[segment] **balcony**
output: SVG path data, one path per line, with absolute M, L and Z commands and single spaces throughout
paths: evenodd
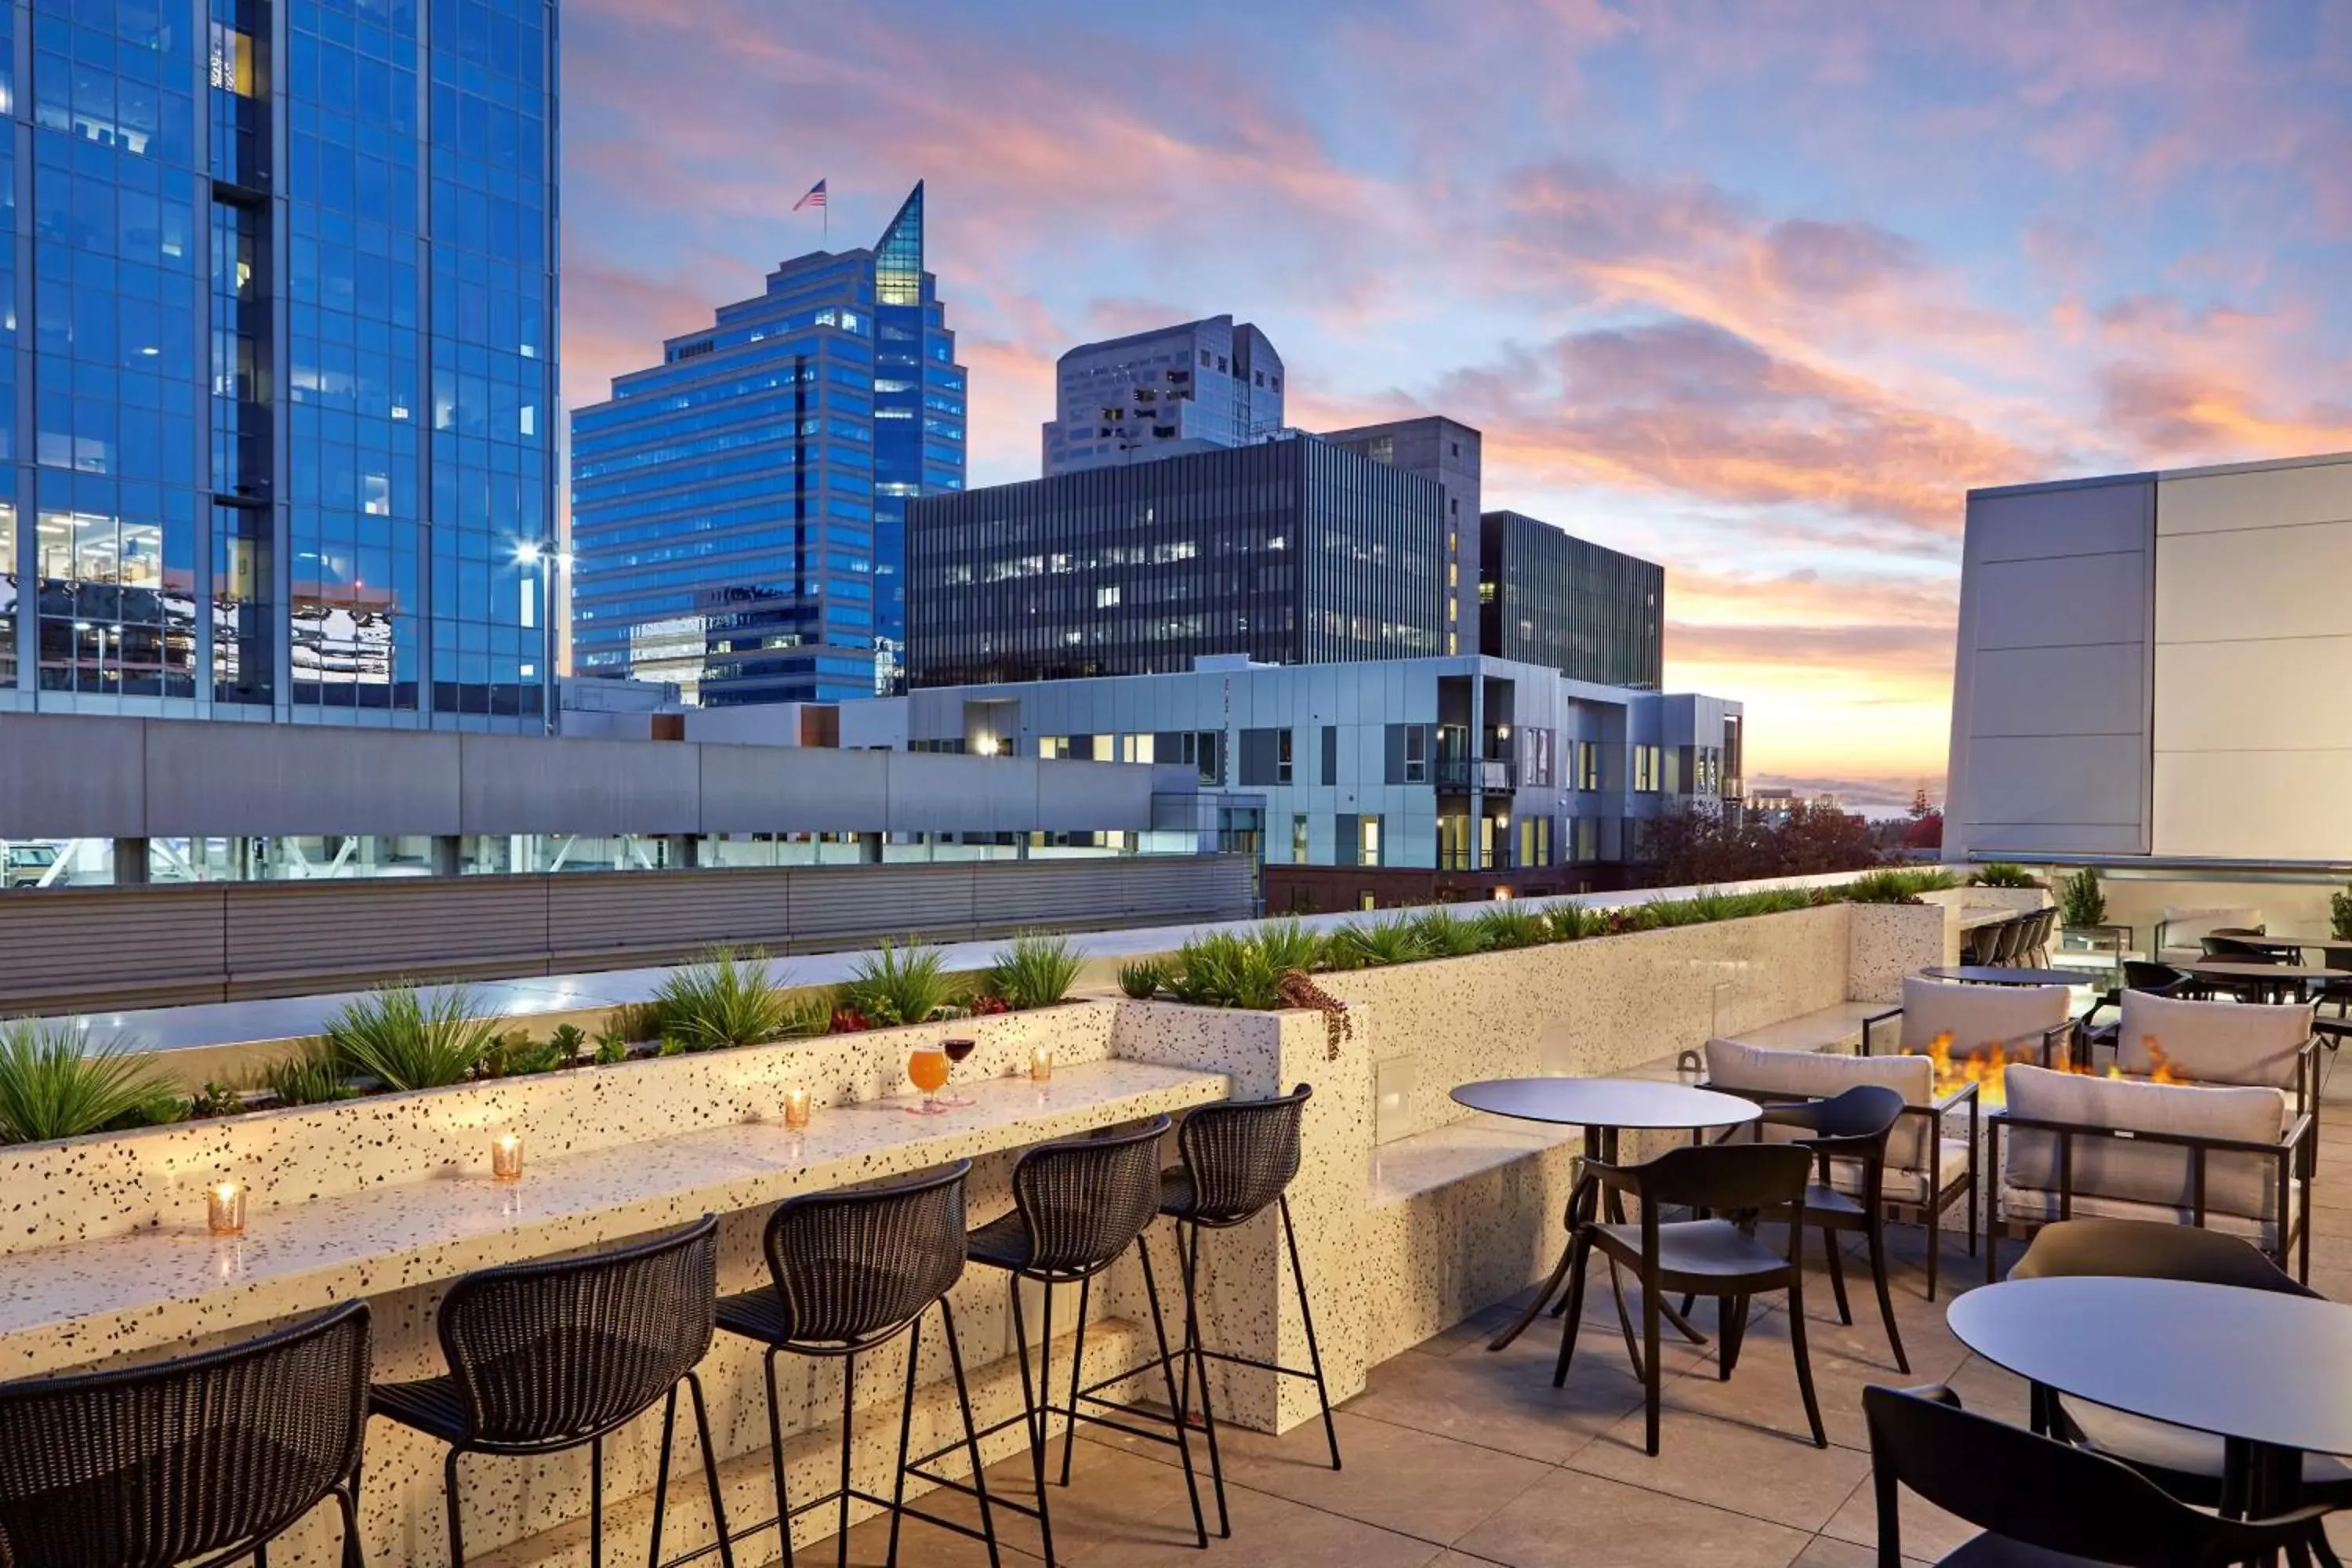
M 1438 791 L 1451 793 L 1513 793 L 1516 789 L 1516 763 L 1510 760 L 1441 759 L 1434 765 L 1434 785 Z

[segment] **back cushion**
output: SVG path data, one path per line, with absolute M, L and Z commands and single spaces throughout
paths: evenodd
M 1958 984 L 1910 975 L 1903 981 L 1901 1046 L 1906 1052 L 1925 1052 L 1940 1037 L 1948 1035 L 1954 1059 L 1986 1054 L 1997 1045 L 2013 1058 L 2022 1054 L 2038 1061 L 2044 1032 L 2068 1021 L 2069 992 L 2063 986 L 2013 986 Z
M 1706 1058 L 1710 1085 L 1723 1089 L 1820 1099 L 1831 1098 L 1858 1085 L 1878 1085 L 1895 1089 L 1908 1105 L 1926 1106 L 1934 1102 L 1934 1065 L 1924 1056 L 1858 1057 L 1764 1047 L 1717 1037 L 1706 1042 Z M 1888 1143 L 1888 1167 L 1915 1172 L 1928 1169 L 1927 1152 L 1931 1124 L 1927 1118 L 1906 1116 L 1898 1120 Z M 1797 1136 L 1792 1130 L 1766 1128 L 1766 1138 Z
M 2290 1122 L 2288 1098 L 2271 1088 L 2175 1086 L 2058 1073 L 2029 1066 L 2014 1066 L 2004 1075 L 2008 1110 L 2017 1117 L 2084 1125 L 2215 1137 L 2275 1145 Z M 2096 1137 L 2074 1139 L 2071 1184 L 2074 1193 L 2189 1209 L 2193 1200 L 2192 1154 L 2187 1148 Z M 2252 1153 L 2219 1152 L 2206 1155 L 2207 1210 L 2260 1219 L 2276 1217 L 2275 1162 Z M 2058 1189 L 2058 1136 L 2053 1132 L 2017 1128 L 2004 1138 L 2005 1180 L 2011 1186 L 2054 1192 Z
M 2144 1077 L 2155 1074 L 2161 1064 L 2192 1084 L 2268 1085 L 2290 1090 L 2295 1087 L 2299 1053 L 2313 1033 L 2313 1005 L 2272 1005 L 2188 1000 L 2126 990 L 2122 996 L 2116 1065 L 2125 1073 Z

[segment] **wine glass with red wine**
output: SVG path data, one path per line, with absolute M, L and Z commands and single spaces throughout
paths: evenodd
M 976 1048 L 976 1040 L 970 1038 L 950 1038 L 940 1042 L 951 1068 L 961 1064 Z M 976 1103 L 967 1096 L 950 1095 L 942 1103 L 951 1107 L 967 1107 Z

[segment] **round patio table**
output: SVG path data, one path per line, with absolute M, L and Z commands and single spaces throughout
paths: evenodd
M 2315 1298 L 2195 1282 L 2122 1277 L 2064 1277 L 2010 1280 L 1968 1291 L 1948 1309 L 1948 1325 L 1969 1350 L 2042 1387 L 2125 1412 L 2221 1436 L 2225 1440 L 2225 1494 L 2250 1498 L 2258 1515 L 2291 1510 L 2300 1481 L 2302 1454 L 2352 1455 L 2352 1403 L 2343 1393 L 2352 1383 L 2352 1307 Z
M 1968 984 L 2014 986 L 2060 985 L 2064 986 L 2088 985 L 2094 984 L 2094 977 L 2085 971 L 1990 965 L 1941 965 L 1924 968 L 1918 973 L 1926 977 Z
M 2318 965 L 2275 964 L 2222 961 L 2205 961 L 2181 963 L 2174 966 L 2189 974 L 2221 979 L 2255 981 L 2328 981 L 2352 978 L 2352 971 Z
M 1739 1097 L 1677 1083 L 1617 1079 L 1537 1078 L 1477 1081 L 1457 1086 L 1450 1091 L 1452 1100 L 1470 1109 L 1515 1119 L 1582 1127 L 1586 1161 L 1611 1164 L 1617 1162 L 1621 1130 L 1703 1130 L 1740 1125 L 1760 1119 L 1761 1105 Z M 1524 1312 L 1488 1345 L 1491 1352 L 1505 1348 L 1535 1320 L 1560 1287 L 1568 1271 L 1576 1226 L 1598 1206 L 1598 1182 L 1580 1174 L 1568 1201 L 1569 1241 L 1549 1279 Z M 1664 1313 L 1695 1342 L 1705 1338 L 1668 1307 Z

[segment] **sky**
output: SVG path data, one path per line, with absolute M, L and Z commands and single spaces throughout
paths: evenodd
M 917 178 L 927 181 L 929 259 L 971 377 L 971 485 L 1035 477 L 1055 357 L 1076 342 L 1219 312 L 1259 324 L 1287 363 L 1290 422 L 1311 429 L 1441 412 L 1484 431 L 1484 499 L 1667 564 L 1666 684 L 1747 703 L 1749 781 L 1832 788 L 1866 808 L 1942 790 L 1964 497 L 1970 487 L 2352 448 L 2352 1 L 1853 0 L 1197 0 L 1153 9 L 1015 1 L 564 0 L 563 374 L 566 404 L 578 407 L 823 237 L 818 213 L 788 209 L 814 179 L 829 180 L 833 247 L 871 243 Z

